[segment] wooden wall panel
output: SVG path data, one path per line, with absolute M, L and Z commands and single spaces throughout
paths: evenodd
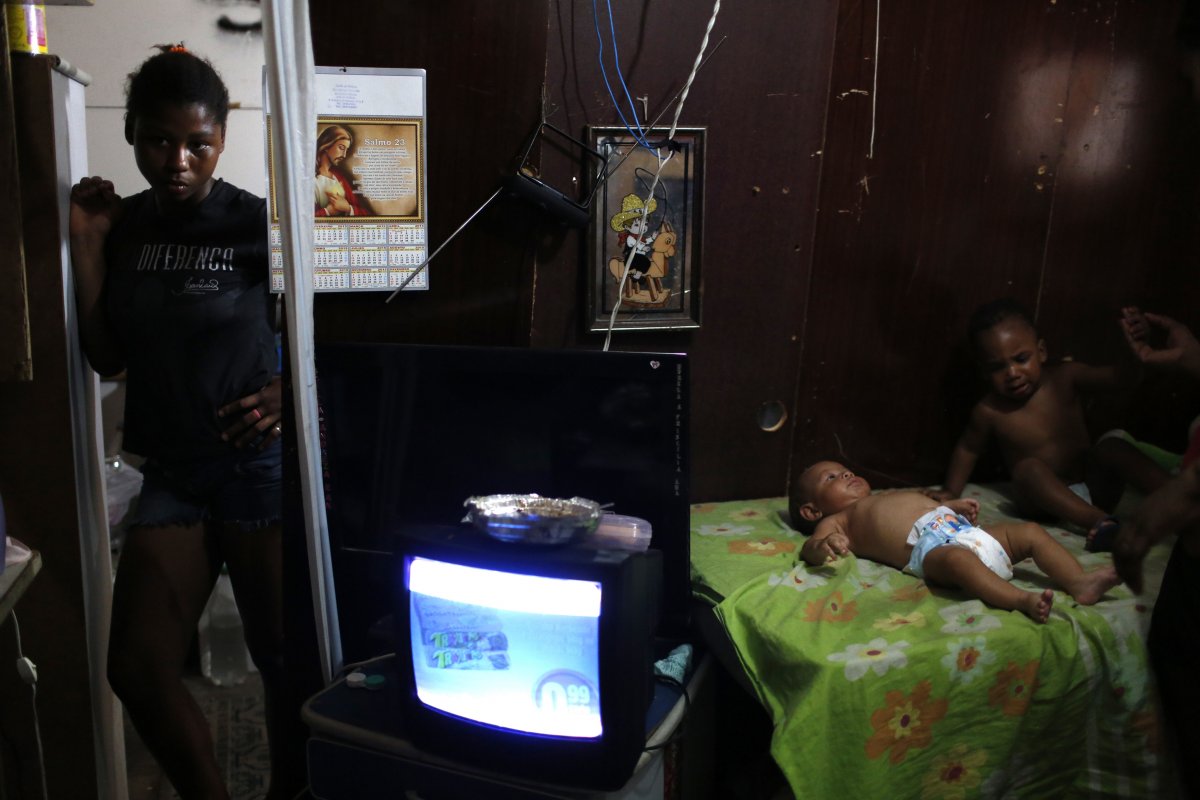
M 937 0 L 913 9 L 833 0 L 749 0 L 723 10 L 709 46 L 724 41 L 692 87 L 680 124 L 707 126 L 702 325 L 696 332 L 617 332 L 613 349 L 687 351 L 693 364 L 693 499 L 706 500 L 782 494 L 791 470 L 820 455 L 839 455 L 885 483 L 935 482 L 978 387 L 962 342 L 966 317 L 977 303 L 1009 293 L 1034 307 L 1052 350 L 1098 361 L 1119 353 L 1113 314 L 1125 301 L 1161 308 L 1196 325 L 1197 291 L 1195 115 L 1183 83 L 1168 61 L 1179 4 L 1072 0 L 966 4 Z M 372 4 L 347 23 L 342 6 L 320 0 L 311 5 L 318 63 L 429 69 L 431 245 L 437 246 L 499 185 L 543 111 L 548 121 L 578 136 L 590 125 L 620 124 L 599 71 L 592 4 L 570 0 Z M 601 348 L 604 336 L 585 332 L 588 259 L 584 232 L 557 228 L 511 201 L 497 201 L 431 264 L 432 292 L 403 296 L 384 307 L 381 294 L 321 295 L 316 305 L 318 337 Z M 616 31 L 625 78 L 654 115 L 680 87 L 695 57 L 711 6 L 682 0 L 617 7 Z M 1140 432 L 1175 427 L 1190 400 L 1176 389 L 1147 389 L 1168 414 L 1144 404 L 1125 421 Z M 782 400 L 791 410 L 790 423 L 774 435 L 757 429 L 755 412 L 769 400 Z M 578 173 L 577 165 L 548 148 L 540 155 L 542 176 L 554 186 Z
M 501 179 L 511 171 L 540 115 L 545 70 L 547 0 L 402 0 L 356 5 L 348 16 L 346 3 L 310 0 L 314 58 L 318 65 L 388 68 L 424 68 L 427 72 L 427 137 L 430 252 L 439 247 L 499 187 Z M 429 264 L 430 290 L 404 293 L 385 305 L 386 292 L 322 293 L 313 298 L 316 340 L 519 346 L 528 345 L 532 299 L 534 219 L 508 200 L 496 200 Z M 361 657 L 368 646 L 360 622 L 377 616 L 379 591 L 386 593 L 387 578 L 335 559 L 336 585 L 360 587 L 337 595 L 344 643 L 351 657 Z M 303 614 L 288 618 L 289 693 L 300 699 L 315 690 L 316 634 Z M 285 592 L 292 608 L 311 608 L 303 539 L 289 536 L 285 544 Z M 302 522 L 298 466 L 290 447 L 285 464 L 285 527 L 297 530 Z
M 793 402 L 811 247 L 836 3 L 757 0 L 723 8 L 708 47 L 724 42 L 699 73 L 685 103 L 680 125 L 708 127 L 701 271 L 703 283 L 701 325 L 699 330 L 668 333 L 615 332 L 611 349 L 689 352 L 692 370 L 692 499 L 699 501 L 784 493 L 791 424 L 772 434 L 759 430 L 755 415 L 765 401 Z M 651 118 L 681 89 L 695 59 L 712 8 L 709 3 L 670 0 L 624 9 L 615 24 L 624 75 L 634 96 L 647 96 Z M 591 4 L 558 0 L 552 3 L 547 83 L 549 120 L 580 137 L 586 125 L 620 125 L 601 75 Z M 601 348 L 604 334 L 585 333 L 587 258 L 583 236 L 572 234 L 562 246 L 538 261 L 532 335 L 535 345 Z M 574 166 L 546 161 L 542 173 L 556 182 L 567 180 Z M 669 125 L 675 111 L 673 105 L 662 123 Z
M 423 68 L 427 70 L 428 189 L 430 251 L 442 244 L 495 190 L 520 153 L 527 136 L 538 122 L 545 65 L 547 0 L 450 0 L 434 3 L 406 0 L 357 6 L 349 17 L 345 3 L 316 0 L 310 3 L 315 62 L 320 65 L 390 68 Z M 385 306 L 386 292 L 318 294 L 314 309 L 318 339 L 527 345 L 533 274 L 528 215 L 515 213 L 508 203 L 497 201 L 460 234 L 430 265 L 430 291 L 403 293 Z
M 1200 282 L 1197 278 L 1200 195 L 1200 164 L 1194 145 L 1200 138 L 1200 93 L 1194 95 L 1179 71 L 1173 41 L 1177 25 L 1173 14 L 1149 14 L 1120 2 L 1079 8 L 1074 57 L 1057 67 L 1070 75 L 1071 92 L 1064 103 L 1060 155 L 1047 189 L 1054 195 L 1040 304 L 1043 331 L 1053 352 L 1096 363 L 1110 362 L 1125 349 L 1115 321 L 1121 305 L 1133 303 L 1200 324 Z M 1144 387 L 1093 403 L 1096 428 L 1124 427 L 1177 451 L 1184 447 L 1187 423 L 1200 411 L 1200 392 L 1150 374 Z
M 877 29 L 874 4 L 844 3 L 839 16 L 811 292 L 806 317 L 796 447 L 797 467 L 823 455 L 836 455 L 883 483 L 936 482 L 978 386 L 962 344 L 966 318 L 973 306 L 999 295 L 1013 295 L 1035 309 L 1052 350 L 1112 358 L 1120 354 L 1114 314 L 1122 303 L 1133 301 L 1194 315 L 1197 287 L 1174 264 L 1195 265 L 1196 244 L 1178 228 L 1195 206 L 1188 179 L 1171 189 L 1167 170 L 1195 175 L 1196 157 L 1169 143 L 1177 116 L 1166 109 L 1179 101 L 1178 76 L 1150 65 L 1154 53 L 1170 52 L 1174 11 L 1168 4 L 1045 2 L 995 4 L 932 2 L 919 14 L 900 13 L 884 5 Z M 1101 187 L 1094 176 L 1100 153 L 1121 154 Z

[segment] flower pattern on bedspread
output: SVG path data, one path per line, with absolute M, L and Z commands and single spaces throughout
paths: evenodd
M 884 618 L 878 619 L 872 624 L 875 629 L 887 631 L 895 631 L 908 626 L 919 628 L 925 626 L 926 622 L 924 614 L 918 610 L 910 612 L 894 612 Z
M 728 537 L 733 537 L 745 535 L 754 532 L 754 527 L 747 525 L 736 525 L 725 523 L 726 524 L 702 525 L 697 533 L 701 536 Z
M 769 585 L 784 585 L 789 586 L 797 591 L 804 592 L 825 585 L 828 581 L 822 576 L 802 568 L 798 568 L 782 574 L 771 574 L 768 578 Z
M 742 541 L 730 542 L 728 549 L 731 554 L 744 555 L 759 555 L 768 557 L 783 554 L 791 554 L 797 552 L 797 547 L 792 543 L 766 538 L 752 538 Z
M 998 615 L 987 610 L 986 606 L 980 600 L 970 600 L 940 608 L 938 613 L 945 621 L 941 628 L 942 633 L 960 634 L 978 632 L 984 632 L 1002 626 Z
M 888 752 L 891 764 L 898 764 L 905 760 L 909 749 L 928 747 L 933 739 L 933 726 L 945 716 L 948 705 L 946 698 L 930 698 L 931 684 L 927 681 L 920 681 L 909 695 L 899 691 L 889 691 L 885 697 L 885 704 L 871 713 L 870 720 L 873 731 L 865 746 L 867 758 L 876 759 Z
M 964 638 L 947 643 L 948 655 L 942 658 L 941 663 L 948 671 L 951 681 L 966 684 L 971 683 L 988 666 L 996 661 L 997 655 L 989 649 L 985 638 L 981 636 L 971 638 Z
M 844 601 L 842 591 L 838 591 L 806 604 L 804 611 L 804 619 L 810 622 L 822 621 L 835 623 L 852 621 L 858 614 L 857 604 L 852 601 Z
M 984 750 L 974 750 L 962 744 L 954 746 L 944 755 L 934 759 L 932 767 L 923 779 L 920 798 L 937 798 L 941 800 L 961 800 L 972 795 L 982 781 L 983 769 L 989 758 Z
M 864 644 L 852 644 L 842 652 L 827 656 L 828 661 L 845 662 L 844 674 L 847 681 L 855 681 L 864 676 L 869 669 L 877 675 L 884 675 L 891 667 L 903 667 L 907 665 L 907 659 L 903 651 L 910 645 L 905 640 L 890 644 L 884 639 L 878 638 Z
M 772 752 L 797 797 L 927 797 L 931 798 L 1020 797 L 1154 797 L 1164 795 L 1157 742 L 1157 714 L 1144 650 L 1152 601 L 1117 586 L 1096 606 L 1082 607 L 1056 588 L 1051 619 L 1041 626 L 1018 612 L 1001 611 L 880 564 L 850 555 L 816 568 L 797 560 L 804 537 L 787 526 L 785 497 L 692 506 L 692 583 L 698 596 L 711 598 L 749 676 L 774 721 Z M 980 524 L 1013 519 L 1011 503 L 996 489 L 971 485 L 967 493 L 981 501 Z M 1110 557 L 1083 551 L 1083 537 L 1057 528 L 1048 529 L 1090 570 Z M 1029 561 L 1016 566 L 1013 582 L 1029 590 L 1046 588 L 1048 581 Z
M 999 709 L 1006 716 L 1021 716 L 1025 714 L 1037 690 L 1037 677 L 1039 662 L 1035 660 L 1022 666 L 1010 661 L 998 674 L 995 682 L 988 692 L 988 704 Z

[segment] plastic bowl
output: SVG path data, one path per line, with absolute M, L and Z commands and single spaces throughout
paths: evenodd
M 564 545 L 576 542 L 593 532 L 598 525 L 602 512 L 598 503 L 584 498 L 548 498 L 535 494 L 502 494 L 468 498 L 464 503 L 468 510 L 467 519 L 479 530 L 496 539 L 506 542 L 545 545 Z

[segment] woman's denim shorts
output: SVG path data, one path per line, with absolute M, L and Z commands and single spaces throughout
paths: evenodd
M 164 462 L 158 459 L 148 459 L 141 467 L 144 480 L 136 507 L 126 524 L 131 527 L 189 526 L 205 521 L 234 524 L 242 531 L 257 530 L 282 520 L 282 445 L 278 439 L 262 451 L 251 448 L 196 460 Z

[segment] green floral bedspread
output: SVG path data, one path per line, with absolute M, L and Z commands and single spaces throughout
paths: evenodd
M 1172 796 L 1160 769 L 1157 718 L 1144 644 L 1151 603 L 1119 586 L 1097 605 L 1084 608 L 1058 590 L 1049 622 L 1040 626 L 1020 613 L 996 610 L 954 592 L 928 588 L 923 581 L 853 555 L 816 569 L 797 561 L 803 537 L 784 524 L 785 498 L 694 505 L 691 543 L 695 592 L 713 600 L 746 670 L 775 723 L 771 750 L 797 798 L 1150 797 Z M 1011 516 L 1010 508 L 997 490 L 970 485 L 966 494 L 981 500 L 980 525 Z M 1109 557 L 1085 552 L 1079 534 L 1048 528 L 1090 570 Z M 1016 566 L 1014 581 L 1030 589 L 1050 585 L 1030 561 Z M 1161 570 L 1166 548 L 1158 548 L 1147 566 Z

